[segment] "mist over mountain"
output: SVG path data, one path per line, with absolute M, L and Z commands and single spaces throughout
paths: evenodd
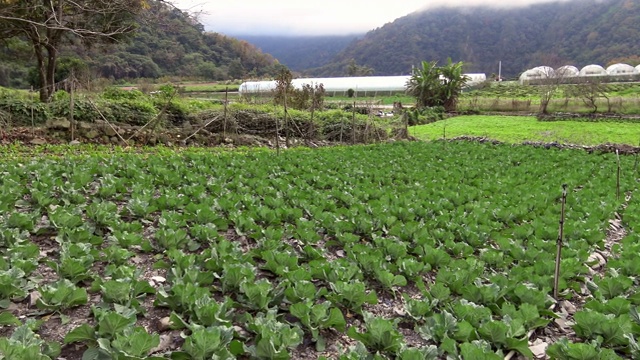
M 262 51 L 271 55 L 292 70 L 299 71 L 310 68 L 319 67 L 331 62 L 338 53 L 363 35 L 327 36 L 308 36 L 296 37 L 274 36 L 247 35 L 238 37 L 254 45 Z
M 498 62 L 502 61 L 503 76 L 514 77 L 528 68 L 540 65 L 559 66 L 569 64 L 580 67 L 593 63 L 605 65 L 616 59 L 621 59 L 640 54 L 640 0 L 574 0 L 537 4 L 523 7 L 509 8 L 481 6 L 465 8 L 445 7 L 413 13 L 369 32 L 361 39 L 350 44 L 329 63 L 321 67 L 306 71 L 309 75 L 324 76 L 343 76 L 350 61 L 354 59 L 357 64 L 373 68 L 376 75 L 392 75 L 409 74 L 413 65 L 417 65 L 423 60 L 445 62 L 449 57 L 454 61 L 464 61 L 467 65 L 466 72 L 498 73 Z

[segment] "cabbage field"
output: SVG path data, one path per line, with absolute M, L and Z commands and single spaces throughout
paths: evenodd
M 154 149 L 150 150 L 52 149 L 26 154 L 11 148 L 2 148 L 0 202 L 0 359 L 381 359 L 490 359 L 546 357 L 556 359 L 610 359 L 640 357 L 640 327 L 638 279 L 640 268 L 640 208 L 635 157 L 621 157 L 620 197 L 616 197 L 616 154 L 462 142 L 401 142 L 364 146 L 285 150 L 279 155 L 270 150 Z M 552 297 L 563 183 L 568 189 L 558 300 Z M 619 238 L 611 238 L 610 222 L 619 223 Z

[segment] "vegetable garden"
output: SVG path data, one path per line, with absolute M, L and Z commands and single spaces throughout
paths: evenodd
M 271 150 L 154 149 L 137 151 L 96 148 L 84 152 L 50 149 L 36 156 L 2 149 L 0 197 L 0 357 L 10 359 L 82 358 L 87 359 L 401 359 L 502 359 L 513 355 L 532 358 L 531 344 L 546 342 L 548 356 L 557 359 L 614 359 L 640 356 L 640 327 L 638 281 L 640 270 L 640 202 L 633 192 L 637 185 L 634 157 L 621 157 L 621 199 L 616 198 L 616 155 L 578 151 L 472 143 L 400 143 L 285 151 L 278 156 Z M 561 191 L 562 183 L 569 187 L 558 301 L 552 298 Z M 628 232 L 620 242 L 605 245 L 609 222 L 619 213 Z M 597 250 L 610 252 L 606 264 L 594 264 L 592 254 Z

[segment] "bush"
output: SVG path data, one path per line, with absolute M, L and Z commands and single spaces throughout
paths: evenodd
M 8 122 L 12 125 L 23 126 L 27 126 L 32 124 L 32 114 L 34 124 L 43 124 L 49 119 L 50 115 L 49 109 L 47 105 L 39 102 L 38 96 L 33 96 L 33 99 L 25 92 L 0 88 L 0 111 L 6 115 L 4 121 Z
M 420 109 L 414 108 L 408 109 L 407 113 L 409 117 L 408 121 L 410 126 L 422 125 L 434 122 L 440 120 L 444 119 L 445 115 L 445 111 L 444 107 L 440 106 L 435 106 L 433 107 L 425 107 Z

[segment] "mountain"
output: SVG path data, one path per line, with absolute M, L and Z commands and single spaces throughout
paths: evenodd
M 204 32 L 204 27 L 188 14 L 162 1 L 149 1 L 150 7 L 139 19 L 137 32 L 126 42 L 108 45 L 93 44 L 87 49 L 80 41 L 75 40 L 59 49 L 60 53 L 58 64 L 57 81 L 64 79 L 72 68 L 88 77 L 102 77 L 116 80 L 125 79 L 171 77 L 193 78 L 213 80 L 236 79 L 277 74 L 282 66 L 270 55 L 264 53 L 248 42 L 216 33 Z M 0 86 L 27 87 L 37 84 L 37 77 L 30 43 L 24 39 L 17 37 L 0 43 Z
M 445 62 L 449 57 L 454 61 L 464 61 L 466 65 L 465 72 L 498 73 L 498 62 L 502 62 L 502 76 L 514 77 L 529 68 L 541 65 L 558 66 L 569 64 L 580 67 L 593 63 L 605 65 L 614 59 L 623 59 L 640 54 L 640 0 L 575 0 L 567 2 L 547 3 L 515 8 L 483 7 L 455 8 L 447 7 L 413 13 L 369 32 L 361 39 L 351 44 L 336 56 L 331 64 L 307 71 L 313 76 L 340 76 L 345 74 L 347 64 L 353 60 L 360 65 L 373 68 L 376 75 L 392 75 L 409 74 L 413 65 L 417 65 L 423 60 Z
M 346 36 L 307 36 L 295 37 L 273 36 L 243 36 L 240 38 L 254 45 L 262 51 L 275 57 L 278 61 L 292 70 L 297 71 L 323 66 L 330 62 L 342 50 L 363 35 L 350 35 Z

